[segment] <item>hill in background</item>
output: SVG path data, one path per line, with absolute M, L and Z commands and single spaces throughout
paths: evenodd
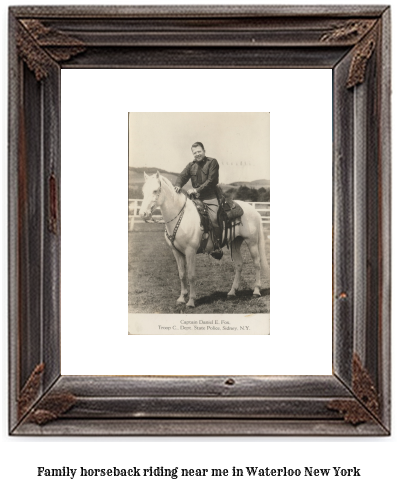
M 129 167 L 129 198 L 142 198 L 142 187 L 145 181 L 144 176 L 144 172 L 149 175 L 155 174 L 158 171 L 174 184 L 179 173 L 169 172 L 157 167 Z M 266 196 L 263 191 L 270 189 L 270 180 L 262 179 L 251 181 L 241 181 L 230 183 L 219 183 L 220 186 L 223 192 L 229 195 L 233 198 L 242 199 L 241 195 L 245 188 L 256 190 L 261 190 L 262 199 L 256 199 L 257 192 L 252 194 L 249 201 L 269 201 L 264 198 Z M 182 188 L 187 189 L 191 188 L 191 180 Z
M 252 188 L 258 189 L 262 187 L 267 188 L 271 187 L 270 186 L 270 180 L 262 179 L 257 179 L 259 180 L 249 181 L 241 181 L 235 182 L 228 184 L 220 184 L 223 186 L 227 186 L 231 188 L 238 188 L 241 186 L 246 186 Z

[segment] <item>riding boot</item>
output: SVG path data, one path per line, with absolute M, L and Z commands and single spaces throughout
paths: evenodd
M 221 259 L 223 255 L 223 251 L 221 249 L 221 231 L 220 227 L 213 225 L 213 236 L 214 252 L 210 253 L 212 257 L 219 260 Z

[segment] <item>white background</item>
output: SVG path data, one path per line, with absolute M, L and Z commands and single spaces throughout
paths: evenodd
M 32 490 L 86 490 L 88 485 L 103 491 L 115 486 L 120 490 L 149 490 L 161 488 L 165 490 L 201 490 L 205 487 L 215 489 L 224 486 L 234 490 L 251 487 L 254 491 L 269 489 L 291 490 L 293 487 L 310 491 L 331 491 L 339 488 L 344 491 L 359 489 L 371 492 L 384 486 L 387 490 L 394 490 L 398 483 L 397 472 L 397 458 L 399 451 L 397 432 L 397 364 L 394 358 L 398 351 L 395 327 L 397 323 L 397 309 L 393 311 L 393 404 L 394 412 L 392 437 L 386 438 L 236 438 L 67 438 L 8 438 L 7 433 L 7 399 L 6 274 L 7 268 L 6 245 L 6 227 L 3 231 L 3 299 L 2 366 L 1 471 L 0 480 L 4 490 L 28 488 Z M 309 478 L 289 479 L 267 478 L 219 479 L 205 478 L 172 480 L 168 478 L 148 480 L 120 479 L 92 479 L 86 482 L 82 479 L 56 478 L 40 479 L 35 477 L 37 466 L 56 467 L 68 466 L 73 467 L 145 467 L 154 466 L 175 467 L 229 468 L 233 466 L 288 467 L 299 468 L 306 466 L 328 468 L 337 466 L 361 468 L 362 478 Z M 3 163 L 6 163 L 6 113 L 7 101 L 6 78 L 6 54 L 7 18 L 6 5 L 2 5 L 2 110 L 3 124 L 1 133 L 3 141 L 2 151 Z M 2 218 L 6 223 L 6 168 L 3 164 Z M 394 168 L 393 223 L 397 220 L 397 177 Z M 397 243 L 397 227 L 394 227 L 393 252 Z M 396 262 L 394 257 L 394 280 L 397 276 Z M 394 282 L 393 299 L 397 298 L 397 290 Z M 395 27 L 399 19 L 394 14 L 393 21 Z M 394 29 L 394 54 L 397 46 Z M 397 69 L 392 75 L 395 84 Z M 393 108 L 397 110 L 396 97 Z M 396 155 L 394 147 L 393 164 Z M 394 116 L 394 130 L 396 121 Z
M 210 71 L 204 77 L 213 79 L 212 85 L 204 86 L 202 77 L 196 77 L 192 70 L 63 70 L 61 79 L 62 149 L 62 232 L 61 289 L 62 374 L 178 374 L 182 375 L 215 374 L 267 374 L 282 375 L 331 374 L 331 331 L 332 75 L 332 70 L 235 70 L 234 75 L 228 70 Z M 128 140 L 127 111 L 185 111 L 271 112 L 271 336 L 209 337 L 127 336 L 127 190 Z M 163 324 L 179 324 L 179 317 L 162 316 Z M 171 293 L 171 303 L 176 302 L 179 292 Z M 162 79 L 155 91 L 151 84 Z M 161 153 L 159 163 L 165 159 Z

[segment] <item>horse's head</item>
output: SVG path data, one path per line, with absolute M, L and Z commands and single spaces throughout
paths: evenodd
M 142 189 L 143 193 L 143 199 L 142 204 L 140 208 L 140 217 L 143 219 L 151 219 L 154 210 L 160 203 L 158 202 L 161 192 L 161 181 L 159 172 L 157 170 L 157 173 L 153 175 L 149 176 L 144 172 L 145 182 Z

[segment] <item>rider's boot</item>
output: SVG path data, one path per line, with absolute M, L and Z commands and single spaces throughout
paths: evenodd
M 212 253 L 209 254 L 215 259 L 220 260 L 223 256 L 223 252 L 220 246 L 221 246 L 221 231 L 220 227 L 214 225 L 213 228 L 213 239 L 214 249 Z

